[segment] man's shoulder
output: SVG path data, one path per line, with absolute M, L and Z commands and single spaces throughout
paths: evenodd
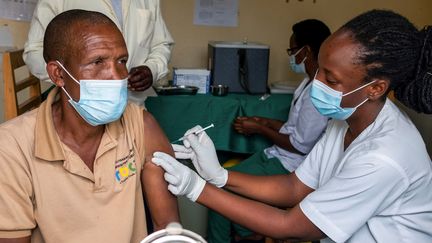
M 142 106 L 137 104 L 134 102 L 128 102 L 128 104 L 124 112 L 124 115 L 126 115 L 127 119 L 136 119 L 137 117 L 138 116 L 142 118 L 144 117 L 144 121 L 146 120 L 145 118 L 148 117 L 153 117 L 153 115 L 149 112 Z
M 126 127 L 127 129 L 126 130 L 130 132 L 140 130 L 142 130 L 144 126 L 144 121 L 143 116 L 144 112 L 144 108 L 130 101 L 126 107 L 121 119 L 122 119 L 122 126 Z
M 36 122 L 37 113 L 38 109 L 34 109 L 26 113 L 0 124 L 0 134 L 6 135 L 7 134 L 14 137 L 27 136 L 25 137 L 33 136 Z M 0 140 L 4 140 L 4 136 L 0 136 Z
M 140 116 L 142 120 L 142 117 L 145 111 L 143 107 L 138 105 L 133 102 L 128 102 L 128 103 L 123 114 L 123 117 L 126 119 L 133 119 L 131 120 L 138 119 Z
M 1 156 L 14 157 L 15 159 L 20 158 L 25 154 L 29 155 L 33 149 L 35 144 L 35 129 L 37 110 L 33 110 L 6 122 L 0 125 L 0 150 Z

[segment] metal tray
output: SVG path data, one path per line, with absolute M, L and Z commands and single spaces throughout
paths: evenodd
M 195 95 L 197 92 L 199 88 L 195 86 L 175 85 L 170 85 L 166 86 L 158 86 L 154 87 L 156 92 L 160 95 Z

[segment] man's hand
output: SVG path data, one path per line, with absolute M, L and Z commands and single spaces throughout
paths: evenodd
M 128 88 L 132 91 L 143 91 L 149 88 L 153 83 L 153 77 L 150 69 L 146 66 L 142 65 L 142 66 L 133 67 L 130 71 L 129 73 L 128 84 Z
M 155 152 L 153 155 L 152 162 L 157 165 L 162 167 L 165 171 L 164 178 L 169 184 L 168 189 L 172 193 L 177 196 L 185 195 L 189 199 L 192 201 L 196 201 L 204 188 L 206 182 L 197 174 L 193 171 L 184 165 L 179 162 L 168 154 L 161 152 Z
M 241 134 L 247 135 L 251 135 L 257 133 L 260 127 L 269 125 L 266 123 L 268 123 L 266 119 L 259 117 L 237 117 L 234 121 L 233 126 L 236 131 Z

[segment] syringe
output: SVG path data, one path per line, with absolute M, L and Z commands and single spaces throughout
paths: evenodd
M 214 127 L 214 124 L 213 123 L 211 124 L 210 125 L 198 130 L 192 133 L 196 135 L 210 128 Z M 190 135 L 191 133 L 187 134 L 186 134 L 182 137 L 172 142 L 173 143 L 174 143 L 184 140 L 186 136 Z

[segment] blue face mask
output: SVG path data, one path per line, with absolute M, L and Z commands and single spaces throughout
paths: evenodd
M 74 101 L 65 89 L 61 87 L 65 93 L 69 98 L 69 102 L 83 119 L 92 126 L 107 124 L 119 119 L 125 110 L 127 103 L 127 79 L 117 80 L 81 80 L 78 82 L 64 67 L 61 63 L 57 61 L 60 66 L 80 87 L 80 99 L 78 102 Z
M 290 62 L 290 66 L 293 72 L 301 74 L 306 74 L 305 63 L 305 61 L 307 57 L 305 56 L 301 63 L 299 64 L 296 63 L 296 58 L 295 58 L 301 51 L 304 47 L 304 45 L 302 48 L 298 50 L 295 54 L 289 56 Z
M 320 114 L 324 116 L 339 120 L 345 120 L 349 117 L 354 113 L 356 109 L 366 102 L 369 99 L 367 98 L 355 107 L 347 108 L 342 108 L 340 105 L 343 97 L 353 93 L 375 82 L 376 80 L 370 82 L 352 91 L 342 95 L 342 92 L 334 90 L 315 78 L 313 81 L 310 93 L 311 99 L 313 104 Z

